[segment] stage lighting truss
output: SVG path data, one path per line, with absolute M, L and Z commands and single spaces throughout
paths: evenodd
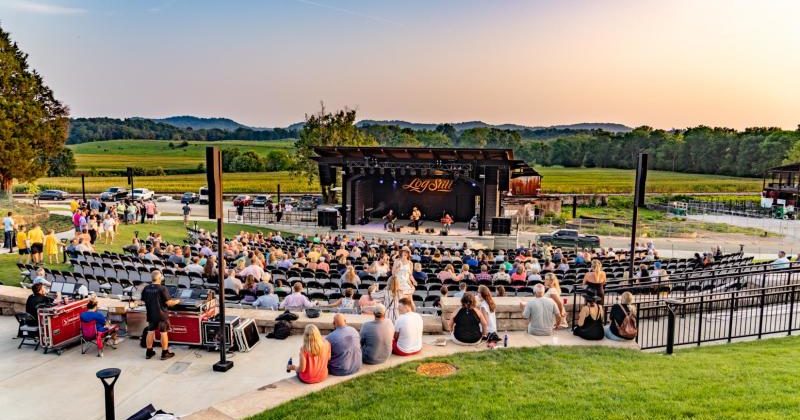
M 469 163 L 451 163 L 438 160 L 430 162 L 391 162 L 379 161 L 375 159 L 366 159 L 361 162 L 348 162 L 347 165 L 348 172 L 354 174 L 373 175 L 377 172 L 381 175 L 385 175 L 387 171 L 393 176 L 403 176 L 407 175 L 414 176 L 434 176 L 438 173 L 443 172 L 447 173 L 456 178 L 463 177 L 468 178 L 472 173 L 473 169 L 473 165 Z

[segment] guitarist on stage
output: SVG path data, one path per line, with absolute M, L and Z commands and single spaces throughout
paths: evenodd
M 412 210 L 410 217 L 410 219 L 414 226 L 415 233 L 418 233 L 419 223 L 421 217 L 421 213 L 419 209 L 415 206 Z
M 392 209 L 389 209 L 388 213 L 382 218 L 385 220 L 384 225 L 384 230 L 386 230 L 387 226 L 391 228 L 390 231 L 394 231 L 395 225 L 396 215 L 394 214 Z
M 449 233 L 450 226 L 451 226 L 453 222 L 453 218 L 448 214 L 450 213 L 445 212 L 443 218 L 442 216 L 441 223 L 442 223 L 444 232 Z

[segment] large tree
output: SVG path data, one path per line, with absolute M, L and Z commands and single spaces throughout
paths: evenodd
M 316 162 L 311 158 L 315 155 L 312 149 L 316 146 L 364 146 L 377 145 L 375 139 L 356 127 L 356 111 L 347 108 L 333 112 L 328 112 L 323 103 L 319 112 L 311 115 L 306 115 L 304 127 L 300 132 L 298 141 L 295 142 L 297 169 L 307 177 L 309 184 L 318 178 L 318 167 Z M 322 190 L 323 198 L 326 203 L 331 203 L 335 201 L 335 195 L 328 186 L 323 186 Z
M 24 182 L 31 181 L 46 174 L 50 160 L 59 154 L 64 147 L 68 132 L 68 108 L 55 99 L 52 91 L 44 83 L 41 76 L 27 65 L 27 54 L 21 51 L 16 43 L 12 42 L 9 34 L 0 28 L 0 187 L 4 193 L 10 194 L 14 179 Z

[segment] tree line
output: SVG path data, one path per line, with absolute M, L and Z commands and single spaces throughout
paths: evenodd
M 117 119 L 100 117 L 101 118 L 71 118 L 67 144 L 77 144 L 95 141 L 125 139 L 180 140 L 213 141 L 232 140 L 275 140 L 298 137 L 297 130 L 291 129 L 277 128 L 270 130 L 256 130 L 244 128 L 239 128 L 235 130 L 179 128 L 168 124 L 140 118 Z

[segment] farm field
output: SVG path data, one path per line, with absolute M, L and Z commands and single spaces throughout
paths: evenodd
M 574 168 L 552 167 L 536 167 L 535 169 L 543 175 L 542 188 L 544 193 L 625 193 L 632 192 L 635 174 L 635 170 L 628 170 L 604 168 Z M 682 173 L 663 171 L 648 171 L 647 182 L 647 191 L 651 193 L 727 193 L 760 192 L 762 187 L 761 179 Z
M 547 194 L 562 193 L 599 194 L 628 193 L 632 192 L 634 172 L 615 169 L 554 168 L 543 167 L 537 169 L 543 176 L 543 192 Z M 761 180 L 710 175 L 685 174 L 652 170 L 648 175 L 648 192 L 668 194 L 683 193 L 736 193 L 761 191 Z M 279 183 L 283 192 L 315 192 L 320 190 L 317 182 L 309 183 L 306 177 L 288 171 L 259 173 L 228 173 L 224 175 L 225 193 L 250 193 L 275 191 Z M 160 193 L 178 193 L 186 191 L 196 191 L 206 184 L 205 174 L 191 174 L 189 175 L 141 176 L 135 178 L 135 185 L 152 189 Z M 58 178 L 41 178 L 36 182 L 40 189 L 60 189 L 70 192 L 81 192 L 80 177 L 60 177 Z M 111 186 L 125 186 L 127 181 L 124 177 L 86 177 L 87 192 L 100 192 Z M 150 156 L 156 161 L 161 158 Z
M 115 170 L 123 170 L 127 167 L 137 167 L 147 169 L 192 169 L 205 162 L 205 148 L 210 145 L 217 146 L 223 150 L 237 148 L 244 152 L 252 150 L 263 156 L 273 150 L 283 150 L 291 153 L 293 146 L 293 139 L 284 140 L 254 141 L 235 140 L 210 142 L 211 141 L 190 141 L 188 147 L 179 147 L 169 148 L 169 142 L 177 146 L 183 141 L 179 140 L 168 141 L 164 140 L 116 140 L 92 142 L 72 145 L 68 146 L 75 155 L 77 170 L 87 171 L 94 170 L 102 171 Z

